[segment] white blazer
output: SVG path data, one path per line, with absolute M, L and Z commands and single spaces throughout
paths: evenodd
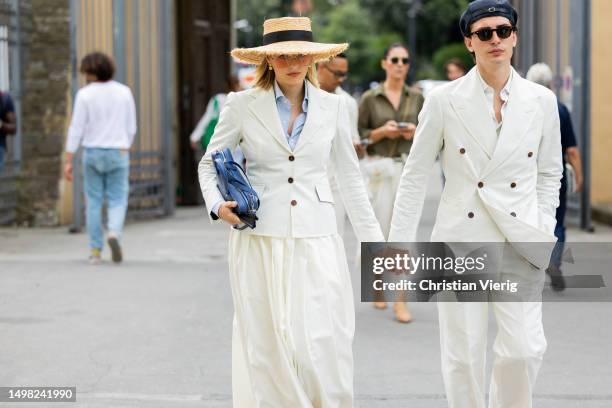
M 384 241 L 384 237 L 371 207 L 361 175 L 351 138 L 348 114 L 343 98 L 323 91 L 306 82 L 308 87 L 309 103 L 307 118 L 294 152 L 289 147 L 280 122 L 273 89 L 267 90 L 255 89 L 229 94 L 207 152 L 199 164 L 199 179 L 205 202 L 211 207 L 217 202 L 223 200 L 216 184 L 217 178 L 211 158 L 211 152 L 229 147 L 233 149 L 239 143 L 247 162 L 247 176 L 260 198 L 260 206 L 257 215 L 259 220 L 255 229 L 246 229 L 244 233 L 268 236 L 300 238 L 323 236 L 337 233 L 333 198 L 327 174 L 328 163 L 333 160 L 341 191 L 351 221 L 359 241 Z M 212 222 L 218 217 L 210 214 Z
M 504 114 L 502 129 L 494 151 L 488 151 L 484 138 L 498 137 L 486 100 L 482 84 L 475 67 L 466 76 L 434 90 L 429 94 L 421 111 L 413 145 L 406 163 L 398 190 L 389 238 L 390 242 L 414 242 L 424 200 L 428 175 L 439 153 L 446 181 L 442 195 L 431 240 L 443 242 L 555 242 L 555 211 L 559 203 L 559 193 L 562 165 L 558 108 L 555 95 L 548 89 L 524 79 L 514 70 L 508 104 Z M 528 246 L 518 251 L 534 265 L 541 267 L 548 264 L 547 258 L 529 253 Z

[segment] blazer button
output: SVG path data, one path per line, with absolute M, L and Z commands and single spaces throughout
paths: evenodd
M 459 150 L 460 154 L 464 154 L 466 153 L 466 149 L 464 148 L 460 148 Z
M 296 200 L 292 200 L 291 203 L 292 206 L 296 206 L 297 205 L 297 201 Z
M 514 188 L 518 185 L 514 182 L 512 182 L 510 185 L 511 188 Z
M 289 161 L 294 161 L 295 159 L 296 158 L 292 155 L 291 155 L 288 157 Z
M 511 212 L 510 215 L 514 217 L 518 216 L 517 215 L 515 212 Z
M 293 183 L 294 181 L 295 180 L 291 177 L 288 178 L 288 183 Z
M 474 218 L 474 213 L 473 212 L 469 212 L 468 215 L 469 218 Z
M 531 152 L 528 152 L 528 157 L 530 157 L 530 158 L 533 156 L 533 152 L 529 151 Z
M 482 181 L 478 183 L 478 186 L 479 188 L 483 188 L 484 187 L 484 183 Z

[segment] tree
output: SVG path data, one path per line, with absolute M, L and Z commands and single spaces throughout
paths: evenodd
M 340 42 L 347 42 L 351 45 L 347 52 L 350 62 L 350 83 L 354 85 L 366 85 L 370 80 L 382 77 L 380 62 L 384 48 L 393 42 L 401 40 L 400 36 L 392 32 L 376 32 L 376 28 L 370 23 L 367 10 L 362 7 L 358 0 L 346 0 L 341 4 L 331 9 L 326 15 L 318 14 L 313 15 L 314 30 L 318 41 L 335 43 Z
M 474 62 L 471 55 L 465 46 L 463 42 L 447 45 L 437 50 L 432 57 L 432 63 L 435 68 L 437 76 L 441 79 L 445 78 L 444 65 L 445 67 L 446 62 L 452 58 L 459 58 L 468 70 L 474 65 Z
M 369 81 L 382 79 L 383 72 L 380 66 L 383 50 L 393 42 L 408 43 L 407 35 L 408 15 L 410 4 L 419 0 L 313 0 L 314 10 L 309 16 L 312 20 L 316 41 L 331 42 L 350 42 L 350 47 L 347 53 L 351 64 L 349 82 L 354 85 L 367 85 Z M 411 53 L 417 69 L 417 79 L 421 79 L 418 74 L 428 77 L 435 74 L 432 57 L 435 52 L 446 45 L 463 41 L 458 26 L 458 21 L 462 12 L 467 6 L 468 0 L 421 0 L 416 17 L 416 52 Z M 246 0 L 238 2 L 238 18 L 249 20 L 253 30 L 249 33 L 238 31 L 238 46 L 256 46 L 261 43 L 262 25 L 264 19 L 288 15 L 292 0 Z
M 248 21 L 249 25 L 237 31 L 237 43 L 238 47 L 252 47 L 261 45 L 261 41 L 263 30 L 263 23 L 265 19 L 279 17 L 284 15 L 285 5 L 282 0 L 250 0 L 246 1 L 239 1 L 236 16 L 238 20 Z

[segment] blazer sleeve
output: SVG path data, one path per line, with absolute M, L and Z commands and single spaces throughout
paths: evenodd
M 211 211 L 217 203 L 221 203 L 225 201 L 218 189 L 217 184 L 217 176 L 211 156 L 212 152 L 229 148 L 233 151 L 240 141 L 242 123 L 240 117 L 238 105 L 239 94 L 234 93 L 230 93 L 222 110 L 220 116 L 210 143 L 204 156 L 201 160 L 198 167 L 199 180 L 204 199 L 208 209 L 211 222 L 218 220 L 218 217 Z
M 350 220 L 359 241 L 364 242 L 384 242 L 384 236 L 371 206 L 359 166 L 357 156 L 352 142 L 351 127 L 348 111 L 344 98 L 337 98 L 339 102 L 337 126 L 337 131 L 332 143 L 332 160 L 335 166 L 339 189 Z
M 354 98 L 347 94 L 346 98 L 347 108 L 349 113 L 349 117 L 351 129 L 352 140 L 356 143 L 360 142 L 360 137 L 358 127 L 358 107 L 357 102 Z
M 555 216 L 559 201 L 560 181 L 562 177 L 562 156 L 559 111 L 555 95 L 550 92 L 545 99 L 543 132 L 539 148 L 537 160 L 537 179 L 536 190 L 538 202 L 538 207 L 540 215 L 540 227 L 550 234 L 554 234 L 556 222 Z
M 403 170 L 394 204 L 394 208 L 388 242 L 416 242 L 417 229 L 421 215 L 430 173 L 443 144 L 443 113 L 437 95 L 432 94 L 426 99 L 418 118 L 419 122 L 411 149 Z

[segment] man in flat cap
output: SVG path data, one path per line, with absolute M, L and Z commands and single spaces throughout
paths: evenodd
M 428 96 L 421 112 L 413 146 L 404 169 L 395 203 L 389 242 L 415 242 L 430 170 L 439 154 L 446 179 L 431 240 L 442 242 L 505 242 L 499 266 L 501 273 L 522 273 L 530 280 L 528 288 L 536 291 L 536 302 L 473 302 L 439 303 L 442 369 L 449 406 L 453 408 L 485 408 L 485 363 L 488 308 L 492 306 L 498 328 L 493 348 L 494 359 L 489 394 L 489 408 L 515 407 L 531 408 L 533 387 L 546 347 L 542 324 L 541 295 L 549 253 L 540 250 L 543 242 L 550 249 L 554 242 L 555 216 L 562 172 L 559 119 L 555 95 L 549 90 L 524 79 L 511 67 L 511 58 L 517 42 L 517 12 L 506 0 L 476 0 L 470 4 L 459 20 L 465 44 L 475 58 L 476 66 L 465 76 L 433 90 Z

